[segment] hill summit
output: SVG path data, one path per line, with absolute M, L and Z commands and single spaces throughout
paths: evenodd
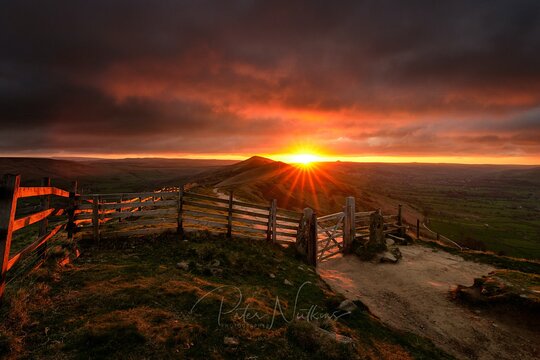
M 317 165 L 310 169 L 303 168 L 259 156 L 254 156 L 246 160 L 196 176 L 193 180 L 201 185 L 221 189 L 225 191 L 234 190 L 236 194 L 245 199 L 260 202 L 264 202 L 277 198 L 279 206 L 299 210 L 308 206 L 318 210 L 339 210 L 339 204 L 343 203 L 343 197 L 354 195 L 355 189 L 345 182 L 341 172 L 328 171 L 327 165 Z

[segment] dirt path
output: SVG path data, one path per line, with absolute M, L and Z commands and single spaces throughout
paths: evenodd
M 410 331 L 429 338 L 438 346 L 456 357 L 466 359 L 532 359 L 538 356 L 538 335 L 522 328 L 499 322 L 451 301 L 448 297 L 449 288 L 457 284 L 472 285 L 474 278 L 484 275 L 493 270 L 490 266 L 467 261 L 457 256 L 418 245 L 400 247 L 404 257 L 399 264 L 378 264 L 360 261 L 354 256 L 334 258 L 320 264 L 318 272 L 333 289 L 340 292 L 350 299 L 360 299 L 377 316 L 384 322 L 393 327 Z

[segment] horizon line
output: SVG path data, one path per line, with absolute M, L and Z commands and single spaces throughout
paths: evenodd
M 509 156 L 501 157 L 478 157 L 456 156 L 375 156 L 371 155 L 365 156 L 333 156 L 317 155 L 313 163 L 331 163 L 340 162 L 344 163 L 413 164 L 484 165 L 517 166 L 540 166 L 540 160 L 533 160 L 527 157 L 513 157 Z M 62 160 L 81 161 L 116 160 L 145 159 L 177 160 L 242 161 L 249 159 L 256 156 L 276 161 L 292 164 L 299 163 L 288 159 L 292 159 L 291 154 L 258 154 L 249 156 L 230 154 L 218 155 L 190 154 L 169 156 L 167 155 L 121 154 L 101 155 L 86 154 L 82 155 L 68 155 L 64 154 L 60 155 L 31 155 L 15 154 L 1 155 L 0 153 L 0 158 L 28 158 Z M 528 159 L 528 161 L 518 161 Z

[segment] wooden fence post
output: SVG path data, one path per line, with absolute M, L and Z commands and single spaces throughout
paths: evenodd
M 304 259 L 309 265 L 317 266 L 317 219 L 316 215 L 311 208 L 305 208 L 299 225 L 299 229 L 295 246 L 296 246 L 296 250 Z
M 183 205 L 184 189 L 184 185 L 180 185 L 179 187 L 178 200 L 178 204 L 177 225 L 177 234 L 179 235 L 180 239 L 183 239 L 184 235 L 183 222 Z
M 416 238 L 419 239 L 420 239 L 420 221 L 421 220 L 417 219 L 416 226 Z
M 120 196 L 120 197 L 118 201 L 118 202 L 121 206 L 123 202 L 123 197 L 125 196 L 121 195 Z M 117 212 L 122 212 L 122 207 L 120 206 L 117 210 Z M 122 222 L 122 217 L 120 216 L 118 220 L 120 222 Z
M 398 206 L 398 226 L 400 227 L 399 230 L 399 236 L 403 238 L 405 234 L 404 228 L 402 227 L 403 225 L 402 209 L 402 205 L 400 203 Z
M 272 239 L 272 221 L 273 201 L 270 202 L 268 220 L 267 225 L 266 238 L 267 242 L 270 242 Z
M 274 244 L 276 241 L 276 233 L 275 235 L 277 224 L 276 225 L 277 207 L 277 200 L 273 199 L 270 204 L 269 211 L 268 219 L 267 232 L 267 240 L 268 242 L 272 241 Z
M 10 252 L 13 229 L 13 225 L 16 211 L 18 190 L 20 183 L 20 175 L 5 174 L 0 181 L 0 299 L 2 298 L 5 287 L 5 283 Z
M 355 197 L 347 197 L 346 200 L 344 221 L 343 232 L 343 253 L 350 253 L 352 250 L 352 245 L 356 235 L 355 218 Z
M 273 199 L 272 202 L 272 210 L 271 225 L 272 239 L 272 243 L 277 243 L 277 199 Z
M 229 240 L 232 236 L 232 220 L 233 200 L 233 191 L 231 190 L 229 194 L 228 212 L 228 216 L 227 218 L 228 222 L 227 227 L 227 237 Z
M 93 196 L 93 237 L 95 242 L 99 242 L 100 240 L 99 225 L 99 197 L 97 196 Z
M 47 234 L 48 221 L 48 217 L 40 221 L 40 225 L 38 235 L 39 239 Z M 51 196 L 50 195 L 46 196 L 40 196 L 40 206 L 41 210 L 48 210 L 50 207 L 50 202 Z M 47 252 L 48 242 L 46 242 L 39 248 L 35 251 L 43 258 L 45 257 Z M 51 187 L 51 181 L 49 177 L 44 177 L 41 182 L 41 186 L 46 187 Z
M 75 213 L 77 206 L 77 190 L 78 185 L 77 181 L 72 181 L 72 191 L 70 191 L 69 196 L 68 222 L 67 226 L 68 236 L 68 240 L 72 241 L 74 236 L 76 226 L 75 223 Z

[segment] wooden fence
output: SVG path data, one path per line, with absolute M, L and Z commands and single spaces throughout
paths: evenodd
M 76 211 L 75 222 L 83 237 L 92 237 L 97 241 L 106 238 L 157 233 L 169 230 L 175 231 L 182 236 L 186 230 L 195 230 L 206 229 L 211 231 L 224 232 L 229 238 L 234 234 L 259 236 L 275 243 L 284 244 L 294 242 L 296 238 L 301 214 L 295 212 L 277 208 L 277 201 L 273 200 L 267 205 L 249 203 L 236 200 L 232 191 L 224 198 L 217 195 L 208 195 L 185 191 L 180 186 L 179 189 L 156 192 L 100 194 L 80 195 L 81 203 Z
M 348 197 L 342 212 L 335 213 L 316 218 L 317 228 L 317 260 L 320 261 L 330 258 L 341 252 L 348 253 L 352 250 L 352 243 L 354 239 L 358 239 L 367 241 L 369 239 L 372 225 L 371 222 L 371 217 L 376 211 L 355 212 L 355 201 L 354 197 Z M 382 232 L 386 236 L 396 239 L 402 239 L 404 235 L 406 227 L 403 222 L 402 215 L 402 206 L 398 204 L 398 209 L 397 214 L 393 214 L 383 216 L 384 222 L 382 225 L 384 228 Z
M 410 225 L 410 229 L 415 231 L 417 240 L 434 241 L 443 245 L 454 248 L 460 251 L 466 250 L 467 248 L 461 245 L 449 238 L 443 235 L 428 228 L 426 224 L 417 219 L 416 225 Z
M 36 253 L 41 259 L 45 258 L 47 243 L 64 229 L 68 229 L 68 239 L 73 239 L 74 229 L 74 218 L 76 183 L 74 185 L 74 191 L 70 192 L 51 186 L 50 179 L 44 178 L 40 187 L 20 187 L 20 176 L 7 174 L 3 176 L 0 183 L 0 268 L 1 272 L 0 283 L 0 299 L 4 291 L 8 272 L 22 259 L 32 253 Z M 11 256 L 12 241 L 15 233 L 34 224 L 40 225 L 36 239 Z M 32 198 L 40 196 L 39 211 L 34 213 L 18 216 L 17 207 L 20 199 Z M 51 197 L 65 198 L 63 206 L 51 207 Z
M 370 218 L 374 212 L 355 212 L 355 198 L 348 197 L 342 212 L 319 217 L 308 207 L 303 213 L 277 208 L 277 201 L 273 200 L 266 204 L 255 204 L 237 200 L 232 192 L 225 194 L 216 193 L 204 194 L 186 191 L 183 186 L 151 192 L 94 194 L 84 195 L 77 193 L 77 183 L 68 191 L 51 186 L 50 179 L 43 179 L 41 187 L 20 187 L 20 175 L 3 175 L 0 185 L 0 262 L 1 268 L 0 299 L 5 287 L 7 274 L 23 257 L 30 255 L 45 259 L 47 243 L 66 229 L 68 244 L 72 244 L 77 255 L 74 237 L 89 238 L 97 242 L 106 239 L 126 236 L 143 235 L 173 231 L 183 238 L 185 231 L 206 230 L 225 233 L 228 238 L 237 235 L 262 238 L 277 244 L 296 244 L 297 249 L 307 254 L 308 262 L 314 265 L 341 252 L 349 253 L 354 239 L 363 239 L 370 236 L 371 228 Z M 39 226 L 38 237 L 11 256 L 13 233 L 35 224 Z M 396 238 L 403 236 L 405 229 L 399 206 L 397 215 L 384 215 L 384 235 Z M 39 211 L 27 214 L 17 209 L 19 199 L 40 197 L 39 205 L 25 207 Z M 51 198 L 62 199 L 52 206 Z
M 30 255 L 45 259 L 47 244 L 64 229 L 67 233 L 67 239 L 74 244 L 74 236 L 89 237 L 98 242 L 104 239 L 126 236 L 142 235 L 174 231 L 183 236 L 185 231 L 194 230 L 207 230 L 224 232 L 229 239 L 233 234 L 254 237 L 258 236 L 277 244 L 295 243 L 301 214 L 296 212 L 278 208 L 276 199 L 265 205 L 238 201 L 231 192 L 223 198 L 220 194 L 209 195 L 185 191 L 182 186 L 161 191 L 134 193 L 115 193 L 82 195 L 77 193 L 76 181 L 71 192 L 50 186 L 50 179 L 43 179 L 41 187 L 21 187 L 19 175 L 3 175 L 0 185 L 0 299 L 3 294 L 8 273 L 20 260 Z M 39 233 L 36 239 L 14 254 L 11 254 L 13 235 L 17 231 L 34 224 L 39 225 Z M 19 199 L 40 197 L 39 211 L 21 216 L 17 206 Z M 60 206 L 51 206 L 51 197 L 64 199 Z M 26 206 L 26 213 L 30 209 L 35 210 L 35 206 Z M 41 262 L 36 262 L 35 267 L 39 266 Z

